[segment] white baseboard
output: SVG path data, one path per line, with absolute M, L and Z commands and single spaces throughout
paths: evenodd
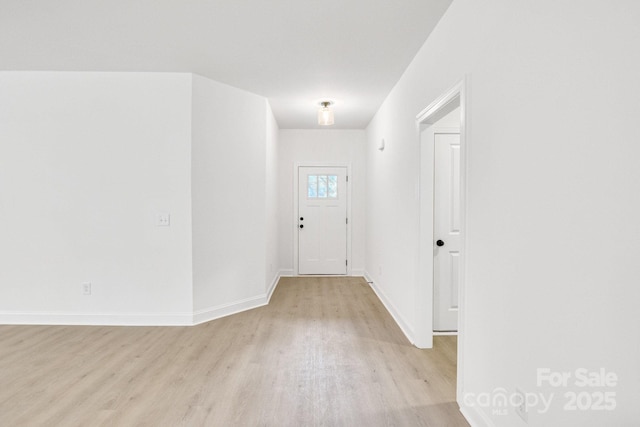
M 234 314 L 263 306 L 268 304 L 267 294 L 257 296 L 229 303 L 211 307 L 196 311 L 193 314 L 193 325 L 197 325 L 206 322 L 224 317 Z
M 433 331 L 433 336 L 456 336 L 458 335 L 458 331 Z
M 296 277 L 294 270 L 290 269 L 286 269 L 288 270 L 280 270 L 279 277 Z M 354 269 L 352 270 L 351 271 L 350 276 L 361 277 L 365 276 L 365 271 L 361 269 Z M 333 275 L 306 275 L 305 273 L 304 277 L 329 277 Z M 345 275 L 334 275 L 337 277 L 343 276 Z
M 495 427 L 494 423 L 487 416 L 479 407 L 475 406 L 471 407 L 460 403 L 460 411 L 471 427 Z
M 374 281 L 369 274 L 365 270 L 364 275 L 365 279 L 369 284 L 378 297 L 385 307 L 396 323 L 400 328 L 411 344 L 415 344 L 414 334 L 412 329 L 400 314 L 378 285 Z
M 293 270 L 280 270 L 280 277 L 346 277 L 342 274 L 334 274 L 336 275 L 328 274 L 311 274 L 295 275 Z M 364 270 L 352 270 L 348 276 L 351 277 L 364 277 L 365 275 Z
M 268 304 L 282 274 L 279 271 L 274 277 L 269 286 L 265 294 L 245 299 L 196 311 L 193 314 L 193 320 L 192 324 L 196 325 L 245 311 L 264 306 Z
M 110 326 L 185 326 L 192 325 L 192 321 L 193 317 L 192 313 L 78 313 L 17 312 L 0 312 L 0 324 L 23 325 L 69 325 Z
M 275 289 L 279 281 L 282 274 L 281 272 L 277 272 L 269 286 L 267 290 L 266 296 L 266 300 L 267 304 L 269 303 Z
M 192 326 L 244 311 L 263 306 L 268 304 L 281 276 L 280 272 L 274 276 L 265 294 L 188 313 L 73 313 L 0 311 L 0 324 L 13 325 L 79 325 L 102 326 Z

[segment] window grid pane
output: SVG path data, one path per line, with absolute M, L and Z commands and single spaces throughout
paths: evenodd
M 326 198 L 327 196 L 327 176 L 325 175 L 322 175 L 318 176 L 318 190 L 317 195 L 318 193 L 318 198 Z
M 307 197 L 310 199 L 322 198 L 329 199 L 338 199 L 338 175 L 307 175 Z
M 308 175 L 308 198 L 317 198 L 317 176 L 315 175 Z
M 336 198 L 338 197 L 337 190 L 337 175 L 329 175 L 328 178 L 328 197 L 331 198 Z

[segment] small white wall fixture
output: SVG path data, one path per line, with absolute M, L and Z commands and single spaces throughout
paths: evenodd
M 467 123 L 466 79 L 463 79 L 431 103 L 416 116 L 417 129 L 420 141 L 420 194 L 419 259 L 417 275 L 418 281 L 416 287 L 416 300 L 415 344 L 419 348 L 433 348 L 433 250 L 434 240 L 433 217 L 434 213 L 433 196 L 433 142 L 429 140 L 429 135 L 433 135 L 432 125 L 459 106 L 460 112 L 461 175 L 460 179 L 461 203 L 461 212 L 460 225 L 462 237 L 461 242 L 458 329 L 457 396 L 462 396 L 463 388 L 463 378 L 465 322 L 466 247 L 467 231 L 466 222 L 467 176 L 468 130 Z

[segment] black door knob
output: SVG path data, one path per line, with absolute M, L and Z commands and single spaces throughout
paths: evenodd
M 301 222 L 304 218 L 302 217 L 300 217 Z
M 302 225 L 299 225 L 300 230 L 301 229 L 304 228 L 304 225 L 300 224 Z
M 444 246 L 445 242 L 444 244 L 444 241 L 440 240 L 437 240 L 436 243 L 437 247 L 438 245 L 439 247 Z

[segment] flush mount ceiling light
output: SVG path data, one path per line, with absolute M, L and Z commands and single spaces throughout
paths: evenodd
M 321 108 L 318 111 L 318 124 L 324 126 L 334 125 L 334 115 L 333 111 L 329 107 L 334 103 L 331 101 L 321 101 L 320 104 Z

